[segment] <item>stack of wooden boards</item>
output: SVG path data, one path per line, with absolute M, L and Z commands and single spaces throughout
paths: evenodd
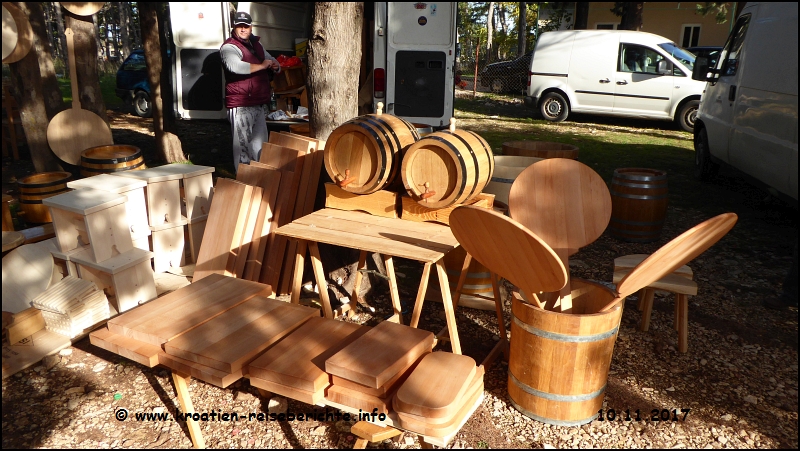
M 422 356 L 432 351 L 434 337 L 432 333 L 387 321 L 384 321 L 367 332 L 359 339 L 336 353 L 325 361 L 325 371 L 332 375 L 333 385 L 327 390 L 326 399 L 334 403 L 370 412 L 377 408 L 379 412 L 389 413 L 392 409 L 392 397 L 414 365 Z
M 114 313 L 125 311 L 141 303 L 154 299 L 157 295 L 150 259 L 154 255 L 149 251 L 134 247 L 125 205 L 126 196 L 105 191 L 80 189 L 48 198 L 42 202 L 50 207 L 56 234 L 57 254 L 74 263 L 79 277 L 93 282 L 114 298 Z
M 68 275 L 63 279 L 32 300 L 33 307 L 40 309 L 47 329 L 72 338 L 82 333 L 86 329 L 108 318 L 110 314 L 109 305 L 106 295 L 92 282 Z
M 477 367 L 473 359 L 466 356 L 442 352 L 438 352 L 425 355 L 412 373 L 399 389 L 393 399 L 393 406 L 398 418 L 398 427 L 427 436 L 436 437 L 445 437 L 457 431 L 466 420 L 477 404 L 481 402 L 483 395 L 483 366 Z
M 221 274 L 269 284 L 277 294 L 285 294 L 289 292 L 293 274 L 297 243 L 273 234 L 271 230 L 312 212 L 321 170 L 324 143 L 315 139 L 289 133 L 271 133 L 269 143 L 264 143 L 259 161 L 239 166 L 236 180 L 218 179 L 214 199 L 210 206 L 206 227 L 208 231 L 200 247 L 193 280 L 198 280 L 210 274 Z

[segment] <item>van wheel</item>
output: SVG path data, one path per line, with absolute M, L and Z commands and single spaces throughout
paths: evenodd
M 149 96 L 147 92 L 143 91 L 138 91 L 135 95 L 133 102 L 133 108 L 136 115 L 140 117 L 147 118 L 152 117 L 152 103 Z
M 695 164 L 694 175 L 697 180 L 703 181 L 707 181 L 713 178 L 717 173 L 720 166 L 712 161 L 710 155 L 707 133 L 705 128 L 701 128 L 694 136 L 695 160 Z
M 680 125 L 683 130 L 689 132 L 693 132 L 699 106 L 699 100 L 692 100 L 685 103 L 681 108 L 677 118 Z
M 545 95 L 544 95 L 540 103 L 540 111 L 545 120 L 555 122 L 560 122 L 565 120 L 569 114 L 569 106 L 563 96 L 555 92 L 551 92 Z

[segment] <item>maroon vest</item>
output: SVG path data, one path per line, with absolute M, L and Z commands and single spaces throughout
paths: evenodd
M 223 64 L 226 82 L 225 92 L 226 108 L 261 105 L 269 103 L 271 95 L 271 87 L 267 69 L 250 74 L 236 74 L 228 71 Z M 266 57 L 263 47 L 258 42 L 260 37 L 254 36 L 251 39 L 256 55 L 240 41 L 232 37 L 227 39 L 223 45 L 232 44 L 239 48 L 243 55 L 242 61 L 252 64 L 260 64 Z

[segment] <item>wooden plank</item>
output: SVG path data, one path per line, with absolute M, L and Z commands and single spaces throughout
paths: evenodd
M 389 413 L 392 409 L 392 403 L 391 399 L 394 392 L 390 392 L 385 398 L 370 395 L 365 393 L 334 385 L 331 385 L 326 391 L 325 398 L 335 403 L 340 404 L 367 412 L 372 412 L 376 408 L 378 413 Z
M 330 375 L 325 372 L 325 360 L 369 331 L 369 327 L 330 319 L 316 317 L 312 318 L 248 365 L 248 375 L 307 392 L 320 392 L 330 385 Z
M 476 372 L 476 363 L 471 357 L 444 352 L 426 354 L 396 394 L 394 402 L 395 409 L 399 412 L 416 415 L 426 418 L 450 418 L 456 414 L 461 404 L 462 399 Z
M 281 171 L 253 165 L 242 165 L 237 174 L 237 180 L 262 188 L 262 197 L 255 226 L 255 230 L 242 277 L 248 280 L 257 280 L 260 276 L 265 251 L 267 247 L 268 237 L 271 231 L 273 223 L 273 215 L 275 208 L 281 176 Z
M 8 340 L 10 344 L 16 344 L 21 340 L 31 336 L 35 333 L 45 328 L 45 323 L 41 310 L 31 307 L 14 315 L 13 322 L 7 326 Z
M 401 219 L 418 222 L 437 222 L 445 225 L 449 225 L 449 217 L 451 212 L 463 204 L 454 205 L 449 207 L 436 209 L 426 207 L 420 204 L 409 196 L 402 196 L 401 201 Z M 490 209 L 493 207 L 494 198 L 494 194 L 482 193 L 462 205 L 472 205 L 478 207 Z
M 234 248 L 234 239 L 237 234 L 241 237 L 241 231 L 244 227 L 254 187 L 228 179 L 222 178 L 218 180 L 207 221 L 204 238 L 201 244 L 193 280 L 195 282 L 202 279 L 210 274 L 225 274 Z
M 378 388 L 384 385 L 398 373 L 408 369 L 422 354 L 432 351 L 434 339 L 433 333 L 386 321 L 379 324 L 366 333 L 356 342 L 349 345 L 328 359 L 325 364 L 326 372 L 373 388 Z
M 311 318 L 320 316 L 316 309 L 258 296 L 256 296 L 238 305 L 195 328 L 164 344 L 164 349 L 168 354 L 198 363 L 228 373 L 237 371 L 263 351 Z
M 242 371 L 240 370 L 233 373 L 227 373 L 187 360 L 162 352 L 159 355 L 159 363 L 174 371 L 190 375 L 196 378 L 218 387 L 225 388 L 243 377 Z
M 163 352 L 161 347 L 146 343 L 127 337 L 113 333 L 105 327 L 90 333 L 90 343 L 96 346 L 134 361 L 151 368 L 155 366 L 159 363 L 158 355 Z
M 392 218 L 398 218 L 397 207 L 400 195 L 389 191 L 381 190 L 373 193 L 361 195 L 352 193 L 344 190 L 332 183 L 325 184 L 326 196 L 325 208 L 330 208 L 348 211 L 362 211 L 374 215 Z
M 263 190 L 259 187 L 254 187 L 248 211 L 244 229 L 243 229 L 240 237 L 234 236 L 234 240 L 233 244 L 239 243 L 238 247 L 234 246 L 235 254 L 234 259 L 228 261 L 228 271 L 238 278 L 242 277 L 254 234 L 261 202 L 263 195 Z
M 2 378 L 5 378 L 40 362 L 44 356 L 52 354 L 71 345 L 69 337 L 43 329 L 15 344 L 7 345 L 4 344 L 2 348 Z
M 270 287 L 259 283 L 212 274 L 200 281 L 170 293 L 110 320 L 108 326 L 112 332 L 159 346 L 247 300 L 256 295 L 268 296 L 272 293 Z
M 311 392 L 284 385 L 271 381 L 252 376 L 250 376 L 250 384 L 255 387 L 302 402 L 313 405 L 320 405 L 324 400 L 324 390 L 320 390 L 315 392 Z

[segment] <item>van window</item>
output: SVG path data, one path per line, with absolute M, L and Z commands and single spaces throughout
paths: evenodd
M 658 61 L 665 59 L 664 56 L 652 49 L 639 45 L 622 43 L 620 46 L 620 50 L 618 66 L 618 70 L 622 72 L 657 74 L 657 65 Z
M 740 53 L 749 24 L 751 16 L 749 13 L 739 18 L 721 53 L 720 59 L 722 66 L 721 75 L 726 76 L 735 75 L 738 69 Z
M 693 54 L 677 46 L 671 42 L 657 44 L 660 48 L 677 60 L 688 69 L 689 73 L 691 73 L 696 58 Z M 688 76 L 681 70 L 676 65 L 673 69 L 673 76 Z

